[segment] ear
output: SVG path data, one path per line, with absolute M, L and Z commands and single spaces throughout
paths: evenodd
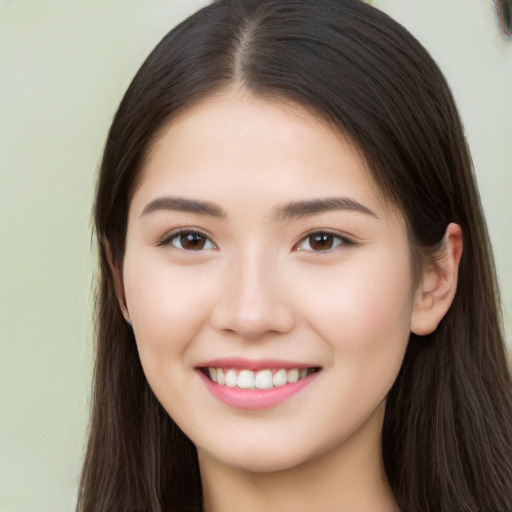
M 121 311 L 126 321 L 131 325 L 131 321 L 127 306 L 126 298 L 124 290 L 124 285 L 122 263 L 113 256 L 112 250 L 110 244 L 105 243 L 106 254 L 108 262 L 113 278 L 115 291 Z
M 411 332 L 421 336 L 431 334 L 437 327 L 447 312 L 454 298 L 457 286 L 458 271 L 463 245 L 461 227 L 451 222 L 446 231 L 441 251 L 433 257 L 433 261 L 424 268 L 418 288 L 415 293 L 413 311 L 411 319 Z

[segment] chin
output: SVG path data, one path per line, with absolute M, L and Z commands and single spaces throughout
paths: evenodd
M 286 445 L 282 440 L 276 440 L 271 443 L 266 443 L 259 442 L 249 446 L 246 442 L 238 446 L 234 442 L 227 445 L 224 450 L 220 450 L 218 445 L 212 450 L 205 451 L 200 449 L 198 451 L 200 455 L 215 459 L 221 464 L 242 471 L 256 473 L 271 473 L 275 472 L 286 471 L 300 466 L 315 458 L 317 454 L 314 452 L 305 451 L 304 443 Z
M 242 458 L 237 457 L 230 465 L 240 470 L 257 473 L 269 473 L 289 470 L 302 464 L 304 461 L 295 455 L 287 454 L 262 454 L 260 449 L 260 453 L 256 454 L 257 455 L 251 454 Z
M 250 454 L 239 456 L 232 456 L 228 459 L 221 459 L 221 463 L 238 470 L 250 473 L 273 473 L 282 471 L 286 471 L 301 465 L 304 461 L 298 457 L 284 454 L 278 455 L 274 454 L 266 456 L 262 455 L 261 452 L 257 454 Z

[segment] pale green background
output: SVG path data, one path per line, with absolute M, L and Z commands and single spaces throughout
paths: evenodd
M 92 363 L 91 284 L 94 265 L 90 239 L 89 218 L 95 174 L 109 123 L 126 86 L 148 52 L 175 23 L 206 2 L 202 0 L 135 1 L 125 0 L 0 0 L 0 365 L 0 512 L 73 510 L 88 413 L 88 396 Z M 465 124 L 492 236 L 507 314 L 506 323 L 509 343 L 512 335 L 512 209 L 509 202 L 512 190 L 512 43 L 499 35 L 491 0 L 376 0 L 372 3 L 394 15 L 426 45 L 442 68 L 452 86 Z

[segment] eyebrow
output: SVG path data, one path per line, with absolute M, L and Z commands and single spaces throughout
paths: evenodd
M 355 200 L 347 197 L 328 197 L 316 199 L 295 201 L 276 207 L 273 213 L 273 218 L 282 221 L 287 221 L 317 214 L 334 210 L 346 210 L 359 212 L 377 218 L 378 217 L 371 209 Z
M 147 204 L 141 213 L 141 217 L 152 212 L 159 210 L 167 210 L 187 212 L 211 216 L 217 218 L 224 218 L 227 216 L 225 211 L 219 206 L 212 202 L 173 196 L 164 196 L 155 199 Z
M 347 197 L 328 197 L 323 198 L 293 201 L 277 206 L 273 211 L 271 217 L 272 221 L 288 221 L 317 214 L 335 210 L 346 210 L 359 212 L 377 218 L 379 218 L 372 210 L 355 200 Z M 141 217 L 152 212 L 160 210 L 166 210 L 187 212 L 210 216 L 221 219 L 227 217 L 227 213 L 217 204 L 207 201 L 174 196 L 163 196 L 153 200 L 146 205 L 141 214 Z

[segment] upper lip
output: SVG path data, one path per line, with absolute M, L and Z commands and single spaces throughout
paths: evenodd
M 276 359 L 250 359 L 242 358 L 229 357 L 225 358 L 218 358 L 201 363 L 196 366 L 198 368 L 205 368 L 209 367 L 216 368 L 222 368 L 245 369 L 253 370 L 268 369 L 317 368 L 321 367 L 315 364 L 299 362 L 278 360 Z

